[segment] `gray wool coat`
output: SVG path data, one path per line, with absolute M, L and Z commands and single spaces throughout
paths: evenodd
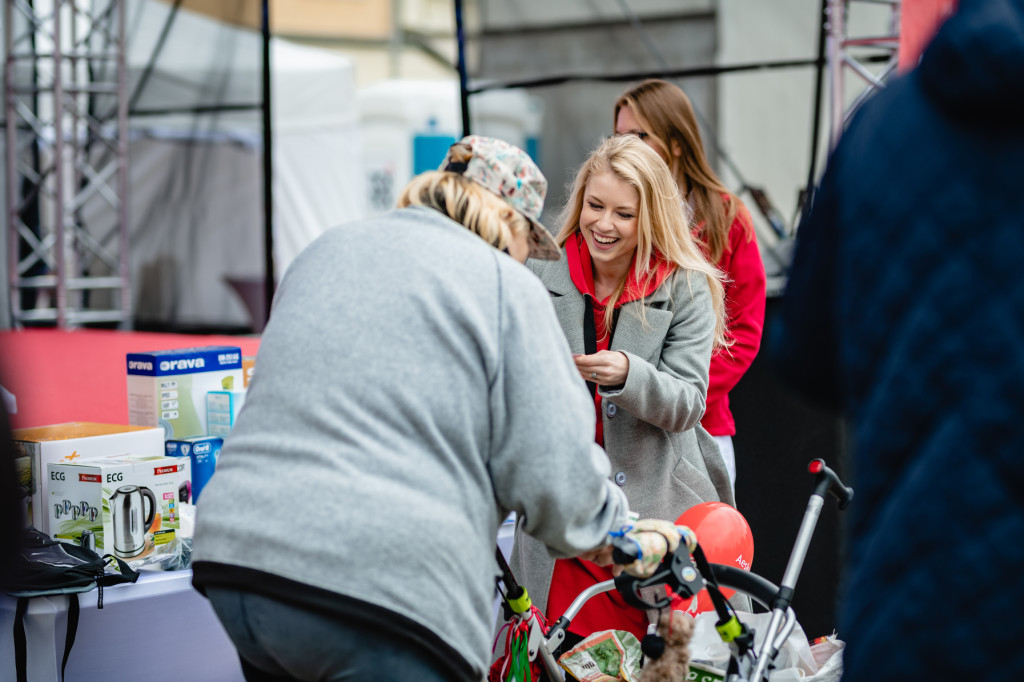
M 716 443 L 699 423 L 704 413 L 713 340 L 714 314 L 709 287 L 704 275 L 676 273 L 643 301 L 628 302 L 621 307 L 609 350 L 625 352 L 630 362 L 626 383 L 614 390 L 601 385 L 604 440 L 614 479 L 626 493 L 631 510 L 643 518 L 657 518 L 673 521 L 690 506 L 707 501 L 720 501 L 735 505 L 726 466 Z M 584 354 L 583 320 L 586 302 L 570 278 L 566 257 L 558 261 L 528 261 L 528 266 L 540 277 L 550 293 L 555 311 L 573 354 Z M 533 602 L 544 612 L 554 561 L 542 545 L 523 533 L 517 533 L 511 560 L 512 570 L 529 591 Z

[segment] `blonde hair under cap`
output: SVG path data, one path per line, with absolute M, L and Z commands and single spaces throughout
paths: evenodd
M 497 249 L 506 249 L 514 234 L 531 229 L 529 221 L 482 186 L 456 173 L 437 171 L 427 171 L 417 176 L 404 188 L 397 201 L 397 207 L 422 206 L 436 210 L 459 223 Z

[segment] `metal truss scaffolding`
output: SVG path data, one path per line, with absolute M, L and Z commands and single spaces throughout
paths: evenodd
M 885 82 L 895 71 L 898 65 L 900 36 L 901 0 L 826 0 L 827 59 L 830 87 L 830 115 L 829 148 L 834 148 L 845 126 L 856 111 L 871 94 L 883 87 Z M 890 27 L 887 35 L 858 37 L 849 35 L 849 12 L 853 4 L 882 6 L 888 8 Z M 851 71 L 863 81 L 861 89 L 848 92 L 845 77 L 847 71 Z M 866 65 L 882 61 L 881 70 L 873 71 Z
M 4 0 L 6 161 L 8 260 L 12 326 L 32 325 L 73 328 L 91 324 L 115 325 L 127 329 L 131 320 L 127 226 L 127 112 L 125 54 L 125 10 L 123 0 Z M 102 201 L 114 208 L 115 220 L 101 225 L 89 224 L 89 205 Z

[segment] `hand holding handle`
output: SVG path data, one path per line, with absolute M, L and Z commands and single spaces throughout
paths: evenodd
M 658 568 L 665 556 L 676 551 L 682 539 L 691 550 L 696 546 L 696 537 L 690 529 L 684 526 L 676 526 L 673 522 L 657 519 L 642 519 L 633 526 L 613 536 L 612 542 L 613 550 L 612 557 L 614 563 L 624 567 L 625 572 L 635 577 L 644 578 L 650 577 Z

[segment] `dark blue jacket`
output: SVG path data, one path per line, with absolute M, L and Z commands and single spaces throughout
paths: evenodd
M 838 635 L 847 642 L 844 682 L 953 679 L 1024 680 L 1024 367 L 1024 0 L 962 0 L 960 10 L 940 29 L 916 69 L 879 92 L 857 113 L 829 162 L 808 219 L 802 224 L 780 320 L 768 348 L 784 377 L 813 401 L 839 409 L 850 419 L 852 479 L 857 496 L 848 512 L 851 524 Z

